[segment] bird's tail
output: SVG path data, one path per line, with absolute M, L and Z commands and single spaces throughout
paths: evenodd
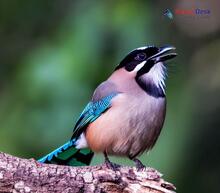
M 42 163 L 48 163 L 62 165 L 76 166 L 80 166 L 89 165 L 91 161 L 94 154 L 91 150 L 87 149 L 76 149 L 75 144 L 76 139 L 72 139 L 66 143 L 40 159 L 38 161 Z

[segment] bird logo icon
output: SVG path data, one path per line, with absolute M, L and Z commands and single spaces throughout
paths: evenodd
M 174 15 L 173 17 L 173 14 L 170 9 L 166 9 L 163 14 L 165 16 L 169 18 L 169 19 L 173 19 Z

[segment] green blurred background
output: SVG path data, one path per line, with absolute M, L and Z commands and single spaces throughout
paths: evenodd
M 151 152 L 143 155 L 141 159 L 146 165 L 154 167 L 163 173 L 165 178 L 176 185 L 178 192 L 220 192 L 219 184 L 220 160 L 220 102 L 220 18 L 220 4 L 219 0 L 206 1 L 202 0 L 152 1 L 107 1 L 40 0 L 36 1 L 20 0 L 0 0 L 0 151 L 27 158 L 38 158 L 62 144 L 71 137 L 73 125 L 82 109 L 89 100 L 93 91 L 99 83 L 107 78 L 114 68 L 127 53 L 134 48 L 150 44 L 160 45 L 169 44 L 177 47 L 178 57 L 169 63 L 169 76 L 167 83 L 168 110 L 165 124 L 158 142 Z M 209 15 L 192 16 L 175 14 L 173 19 L 164 16 L 163 11 L 168 8 L 171 10 L 203 8 L 212 11 Z M 115 161 L 126 164 L 133 164 L 126 159 L 110 158 Z M 103 161 L 102 155 L 97 155 L 92 163 L 97 164 Z

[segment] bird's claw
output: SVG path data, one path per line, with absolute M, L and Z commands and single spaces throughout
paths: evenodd
M 120 167 L 120 165 L 116 164 L 111 162 L 108 157 L 106 152 L 104 152 L 105 162 L 106 167 L 109 169 L 113 170 L 114 171 L 118 171 Z
M 146 168 L 144 164 L 139 160 L 136 158 L 133 159 L 133 160 L 135 163 L 135 165 L 137 169 L 137 171 L 142 171 Z
M 109 161 L 111 160 L 105 160 L 105 164 L 107 168 L 113 170 L 114 171 L 118 171 L 121 166 L 118 164 L 116 164 Z

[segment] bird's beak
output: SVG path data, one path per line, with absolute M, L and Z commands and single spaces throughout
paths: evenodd
M 177 56 L 177 53 L 174 52 L 170 52 L 172 50 L 175 50 L 176 48 L 172 46 L 163 46 L 165 47 L 160 47 L 159 50 L 160 51 L 156 54 L 148 58 L 148 60 L 152 60 L 155 62 L 153 63 L 163 62 L 173 58 Z M 169 51 L 170 53 L 168 53 Z

